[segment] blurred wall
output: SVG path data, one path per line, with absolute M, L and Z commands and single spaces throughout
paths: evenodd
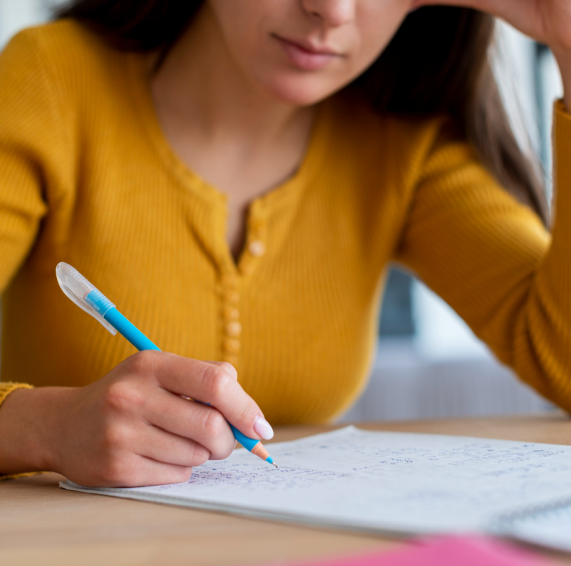
M 25 27 L 39 23 L 46 19 L 49 7 L 52 3 L 45 0 L 0 0 L 0 46 L 3 46 L 8 39 L 16 32 Z

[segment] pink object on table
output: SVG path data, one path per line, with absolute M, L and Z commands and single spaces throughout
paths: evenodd
M 552 563 L 528 551 L 496 539 L 480 536 L 448 536 L 440 538 L 420 540 L 393 551 L 353 556 L 337 559 L 306 563 L 306 566 L 547 566 Z

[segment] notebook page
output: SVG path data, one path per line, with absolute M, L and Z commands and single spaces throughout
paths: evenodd
M 274 459 L 280 467 L 276 469 L 243 450 L 237 450 L 225 461 L 208 463 L 195 469 L 189 481 L 179 484 L 129 489 L 83 488 L 66 481 L 62 486 L 67 489 L 223 511 L 258 517 L 267 517 L 306 523 L 376 531 L 410 533 L 462 532 L 484 530 L 497 515 L 571 495 L 571 447 L 563 446 L 425 434 L 371 432 L 348 428 L 295 441 L 268 445 Z

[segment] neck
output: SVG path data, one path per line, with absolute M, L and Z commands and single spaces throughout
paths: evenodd
M 312 108 L 305 108 L 286 103 L 276 99 L 246 77 L 237 66 L 223 41 L 215 19 L 206 4 L 187 31 L 172 49 L 152 80 L 152 86 L 155 97 L 160 97 L 170 113 L 175 114 L 186 124 L 190 124 L 208 142 L 239 140 L 244 151 L 253 151 L 284 138 L 311 123 Z

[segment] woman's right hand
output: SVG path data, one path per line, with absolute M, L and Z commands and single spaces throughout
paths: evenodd
M 41 469 L 59 472 L 75 483 L 86 486 L 141 486 L 182 482 L 189 478 L 193 468 L 211 459 L 223 459 L 229 456 L 236 444 L 228 422 L 253 439 L 272 438 L 273 432 L 257 405 L 238 384 L 236 371 L 230 364 L 198 361 L 163 352 L 145 351 L 131 356 L 100 380 L 82 388 L 42 388 L 12 392 L 0 408 L 0 473 L 14 473 Z M 211 406 L 186 400 L 183 396 L 201 401 Z

